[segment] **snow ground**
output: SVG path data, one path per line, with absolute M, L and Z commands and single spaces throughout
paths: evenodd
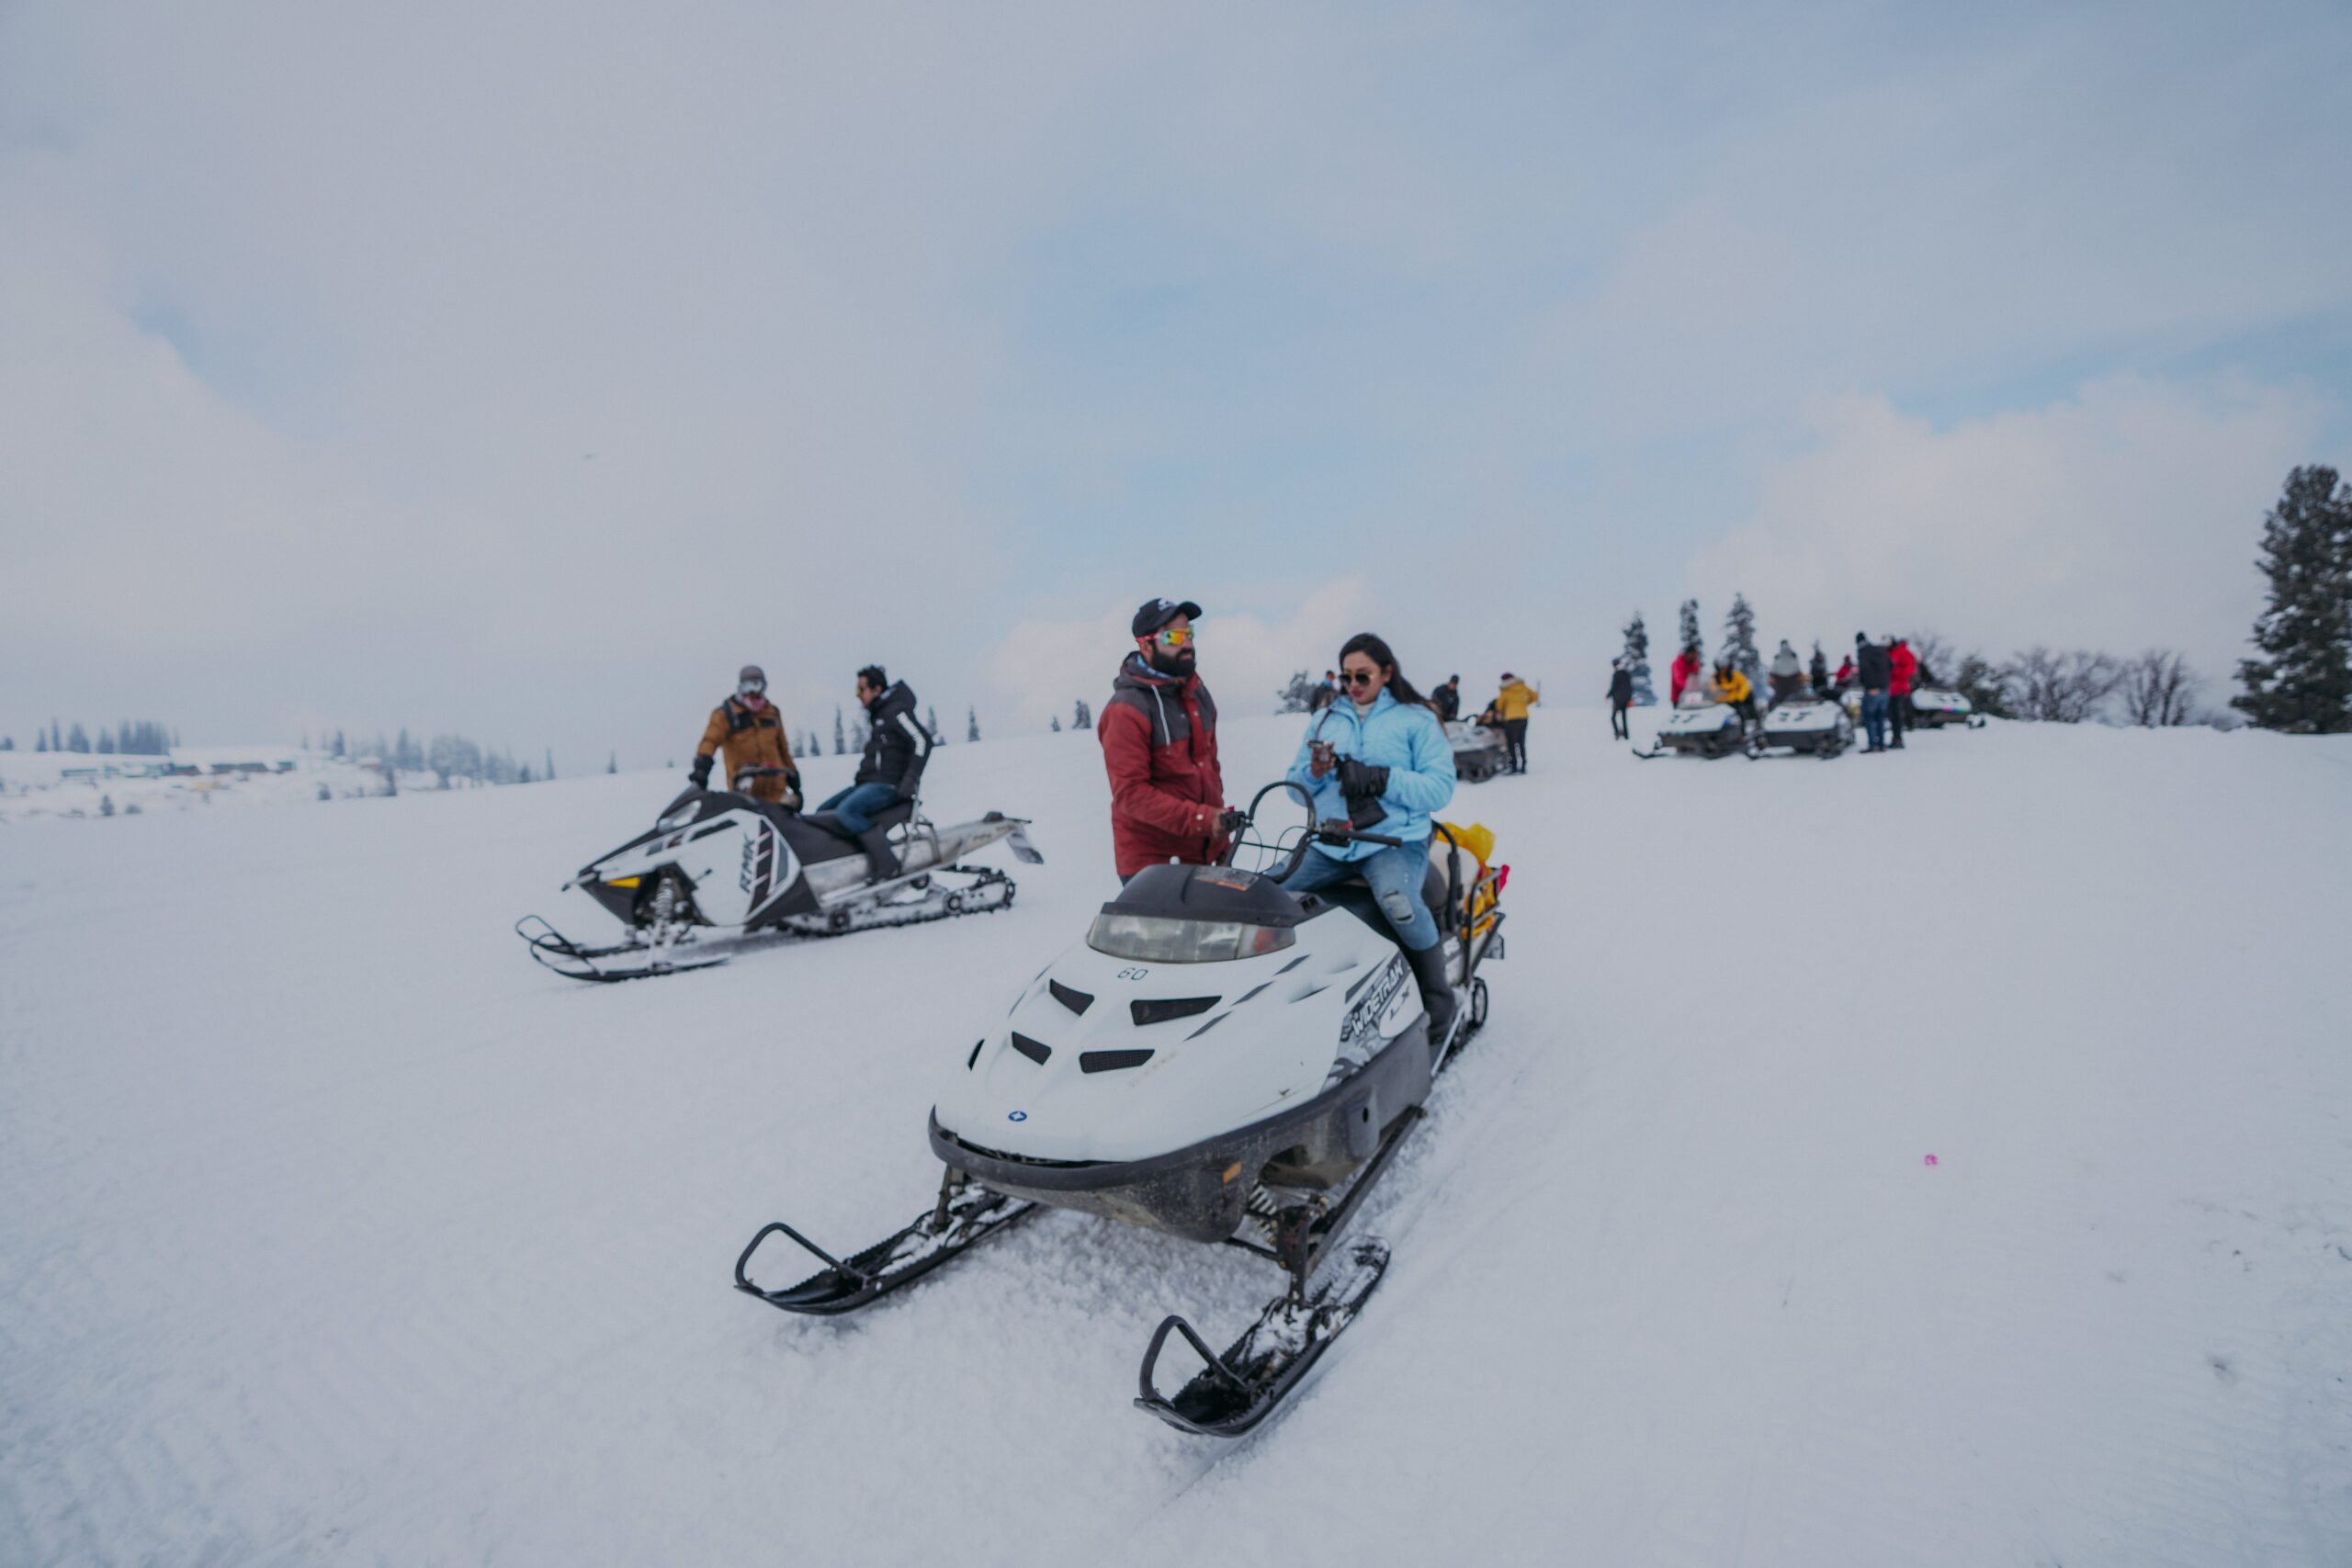
M 933 768 L 933 812 L 1033 814 L 1045 853 L 1009 913 L 773 951 L 706 974 L 612 988 L 572 986 L 533 966 L 505 927 L 529 909 L 594 932 L 594 910 L 555 886 L 669 797 L 673 773 L 245 811 L 0 826 L 0 1558 L 11 1563 L 1585 1562 L 1613 1564 L 2322 1564 L 2352 1562 L 2352 1068 L 2342 953 L 2352 908 L 2352 747 L 2262 735 L 2014 727 L 1923 737 L 1893 757 L 1634 763 L 1589 711 L 1539 723 L 1533 775 L 1465 788 L 1452 817 L 1491 824 L 1515 870 L 1492 1019 L 1363 1225 L 1396 1247 L 1388 1282 L 1291 1412 L 1237 1448 L 1182 1438 L 1127 1405 L 1147 1335 L 1172 1309 L 1225 1337 L 1273 1287 L 1246 1257 L 1051 1214 L 859 1321 L 796 1321 L 726 1288 L 735 1251 L 773 1216 L 851 1246 L 913 1216 L 936 1180 L 922 1132 L 932 1084 L 1017 985 L 1079 932 L 1110 881 L 1101 770 L 1087 735 L 944 748 Z M 1227 774 L 1240 787 L 1287 760 L 1294 720 L 1231 722 Z

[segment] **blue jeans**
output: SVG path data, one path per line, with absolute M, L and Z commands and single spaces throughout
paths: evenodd
M 1884 747 L 1890 695 L 1884 692 L 1864 692 L 1861 704 L 1861 713 L 1869 747 L 1875 749 Z
M 874 828 L 873 816 L 897 804 L 900 797 L 893 786 L 878 784 L 854 784 L 837 793 L 817 808 L 835 813 L 842 825 L 854 834 L 864 835 Z
M 1295 895 L 1327 889 L 1360 874 L 1370 886 L 1381 910 L 1407 951 L 1419 953 L 1435 945 L 1439 940 L 1436 920 L 1420 896 L 1430 859 L 1427 840 L 1381 849 L 1363 860 L 1342 861 L 1312 847 L 1298 868 L 1283 885 Z

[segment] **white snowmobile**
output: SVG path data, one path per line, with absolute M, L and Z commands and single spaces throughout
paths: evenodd
M 1836 757 L 1851 745 L 1854 732 L 1852 720 L 1837 702 L 1807 695 L 1786 700 L 1768 712 L 1755 739 L 1755 755 L 1778 748 L 1826 759 Z
M 1407 959 L 1362 886 L 1295 897 L 1279 884 L 1314 842 L 1398 842 L 1338 821 L 1259 837 L 1258 807 L 1285 781 L 1263 789 L 1233 836 L 1237 848 L 1283 868 L 1271 876 L 1231 865 L 1150 865 L 1100 910 L 1087 935 L 1022 987 L 1010 1012 L 956 1058 L 930 1116 L 930 1146 L 946 1168 L 935 1205 L 903 1230 L 846 1258 L 833 1258 L 782 1222 L 761 1228 L 736 1261 L 736 1287 L 786 1311 L 831 1315 L 861 1308 L 1046 1206 L 1080 1211 L 1206 1243 L 1227 1244 L 1276 1262 L 1290 1286 L 1222 1355 L 1179 1315 L 1160 1324 L 1142 1360 L 1137 1404 L 1190 1433 L 1231 1437 L 1252 1428 L 1274 1408 L 1360 1311 L 1387 1266 L 1388 1247 L 1370 1237 L 1341 1245 L 1339 1235 L 1422 1114 L 1433 1080 L 1487 1018 L 1483 962 L 1502 956 L 1500 895 L 1509 868 L 1485 865 L 1442 824 L 1433 837 L 1424 897 L 1438 917 L 1453 1019 L 1437 1040 Z M 782 1235 L 825 1264 L 816 1275 L 781 1290 L 758 1285 L 748 1272 L 763 1244 Z M 1172 1397 L 1159 1391 L 1154 1370 L 1170 1334 L 1182 1335 L 1204 1365 Z
M 1447 721 L 1443 727 L 1453 754 L 1458 781 L 1465 783 L 1484 782 L 1505 770 L 1508 760 L 1507 746 L 1500 730 L 1468 720 Z
M 1010 905 L 1017 885 L 1001 870 L 958 863 L 965 857 L 1002 840 L 1025 864 L 1043 863 L 1025 833 L 1026 820 L 991 812 L 977 821 L 940 829 L 922 816 L 916 801 L 902 801 L 874 818 L 898 860 L 898 874 L 878 878 L 860 840 L 831 813 L 799 813 L 738 793 L 691 786 L 665 807 L 653 828 L 582 868 L 563 888 L 582 888 L 629 929 L 627 941 L 605 946 L 582 945 L 561 935 L 538 915 L 526 916 L 515 927 L 537 961 L 569 978 L 612 983 L 723 964 L 753 933 L 824 936 L 994 910 Z M 763 770 L 745 770 L 732 782 L 741 787 Z
M 1962 693 L 1946 688 L 1915 689 L 1911 695 L 1911 724 L 1913 728 L 1932 729 L 1956 725 L 1972 728 L 1984 728 L 1986 721 L 1983 716 L 1975 713 L 1972 700 Z
M 1650 750 L 1634 750 L 1634 756 L 1646 761 L 1670 754 L 1687 754 L 1711 760 L 1741 751 L 1752 757 L 1756 753 L 1740 712 L 1730 705 L 1687 694 L 1682 704 L 1661 719 Z

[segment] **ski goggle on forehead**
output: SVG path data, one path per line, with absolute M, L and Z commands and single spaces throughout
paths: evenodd
M 1157 639 L 1162 646 L 1173 649 L 1194 645 L 1197 639 L 1197 631 L 1190 627 L 1168 627 L 1154 634 Z

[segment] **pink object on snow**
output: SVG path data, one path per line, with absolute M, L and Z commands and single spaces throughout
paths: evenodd
M 1937 1156 L 1931 1153 L 1924 1156 L 1924 1164 L 1928 1167 L 1936 1167 L 1939 1163 Z

